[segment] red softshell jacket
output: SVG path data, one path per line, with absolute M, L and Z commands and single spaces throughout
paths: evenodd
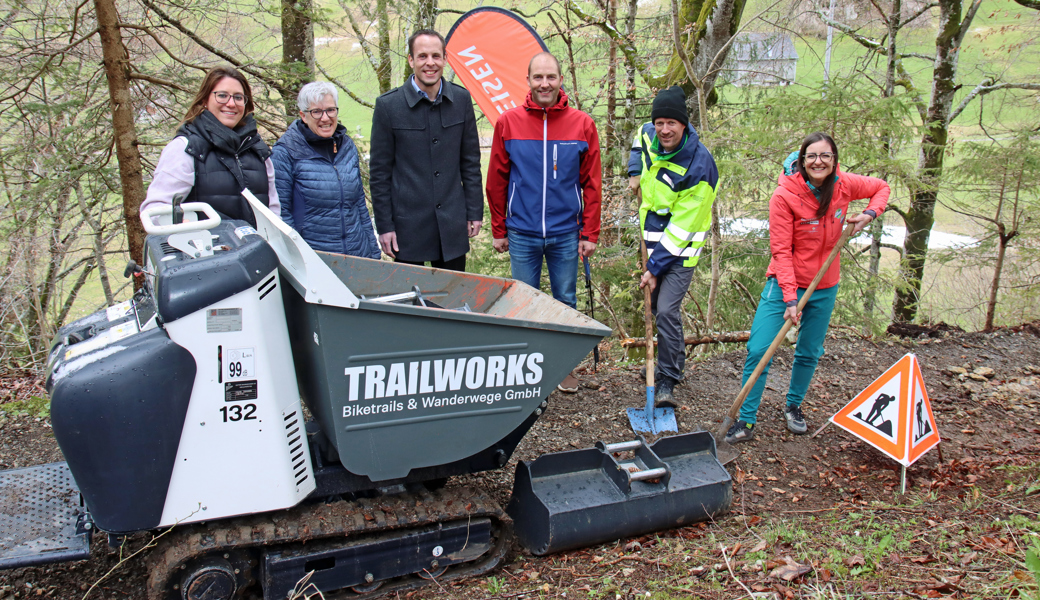
M 837 181 L 830 206 L 826 214 L 821 217 L 815 216 L 820 204 L 800 174 L 780 175 L 777 188 L 771 197 L 769 222 L 771 259 L 766 276 L 776 276 L 786 302 L 797 300 L 797 288 L 807 288 L 820 269 L 842 233 L 850 201 L 870 198 L 866 209 L 875 211 L 879 217 L 886 207 L 890 192 L 889 185 L 882 179 L 842 172 L 836 164 Z M 817 289 L 825 289 L 837 285 L 840 280 L 840 254 L 822 278 Z

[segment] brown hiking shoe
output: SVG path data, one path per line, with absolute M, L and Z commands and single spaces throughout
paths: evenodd
M 559 391 L 570 394 L 574 394 L 578 391 L 580 382 L 573 374 L 568 374 L 566 377 L 557 387 Z

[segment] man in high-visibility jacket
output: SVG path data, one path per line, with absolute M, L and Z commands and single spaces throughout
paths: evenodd
M 639 287 L 650 286 L 652 293 L 652 310 L 657 322 L 659 353 L 655 371 L 655 397 L 657 407 L 676 407 L 673 389 L 684 374 L 685 348 L 682 324 L 682 303 L 710 227 L 719 171 L 712 155 L 699 140 L 697 132 L 689 123 L 685 94 L 677 85 L 660 91 L 652 104 L 651 123 L 644 124 L 635 137 L 629 161 L 630 186 L 642 197 L 639 212 L 641 228 L 649 256 Z

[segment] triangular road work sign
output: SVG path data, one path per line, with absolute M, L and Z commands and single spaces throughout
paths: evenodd
M 909 466 L 940 441 L 935 421 L 923 380 L 919 364 L 914 354 L 907 354 L 872 383 L 829 420 L 835 424 L 855 435 L 887 454 L 904 466 Z

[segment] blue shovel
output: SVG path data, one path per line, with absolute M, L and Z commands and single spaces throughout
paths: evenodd
M 627 412 L 633 432 L 656 434 L 667 432 L 678 432 L 677 424 L 673 408 L 655 408 L 654 389 L 654 360 L 653 329 L 651 317 L 651 292 L 649 286 L 643 287 L 644 295 L 644 317 L 646 332 L 646 408 L 628 408 Z M 645 242 L 640 239 L 642 262 L 644 269 L 647 262 L 647 252 Z

